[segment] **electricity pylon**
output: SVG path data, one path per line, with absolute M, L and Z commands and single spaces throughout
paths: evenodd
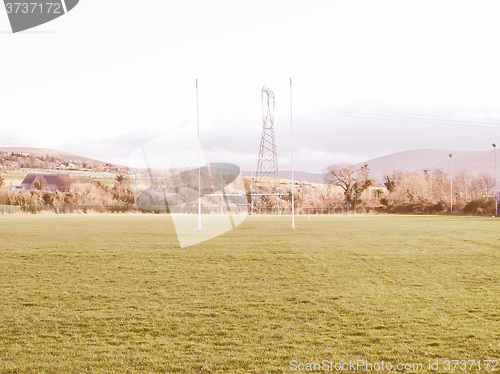
M 262 105 L 262 135 L 260 144 L 259 157 L 256 173 L 255 194 L 279 192 L 277 190 L 279 183 L 279 174 L 276 145 L 275 141 L 274 126 L 275 94 L 272 91 L 264 86 L 261 93 Z M 254 202 L 255 208 L 259 213 L 267 204 L 268 196 L 256 196 Z

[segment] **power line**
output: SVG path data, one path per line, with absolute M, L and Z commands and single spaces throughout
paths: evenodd
M 481 123 L 479 119 L 474 122 L 462 120 L 448 120 L 440 118 L 445 116 L 419 115 L 415 114 L 410 114 L 391 112 L 395 115 L 387 115 L 375 113 L 377 111 L 369 111 L 357 110 L 353 108 L 339 108 L 324 113 L 326 114 L 343 117 L 347 117 L 378 120 L 386 120 L 413 123 L 425 123 L 439 125 L 463 127 L 489 128 L 496 129 L 500 129 L 500 121 L 496 124 L 489 119 L 490 123 Z
M 489 122 L 493 124 L 500 124 L 500 119 L 489 119 L 474 117 L 453 116 L 447 115 L 427 114 L 421 113 L 417 113 L 399 112 L 383 110 L 366 110 L 355 108 L 344 107 L 342 108 L 337 108 L 337 110 L 343 110 L 371 112 L 387 113 L 396 115 L 413 116 L 420 117 L 443 118 L 448 118 L 452 121 L 460 121 L 465 120 L 463 121 L 484 122 Z

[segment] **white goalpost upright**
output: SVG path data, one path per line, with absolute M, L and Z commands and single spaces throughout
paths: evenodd
M 291 194 L 292 204 L 292 229 L 296 228 L 295 227 L 294 212 L 294 166 L 293 145 L 293 121 L 292 100 L 292 79 L 290 76 L 290 120 L 291 142 L 291 158 L 292 180 Z
M 226 194 L 221 190 L 220 194 L 201 194 L 201 150 L 200 133 L 199 110 L 199 103 L 198 80 L 196 78 L 196 102 L 197 124 L 197 136 L 198 144 L 197 148 L 198 154 L 198 230 L 202 230 L 201 210 L 201 201 L 202 197 L 212 197 L 216 196 L 221 198 L 221 215 L 223 211 L 222 204 L 223 196 L 251 196 L 252 203 L 251 207 L 253 208 L 253 198 L 256 196 L 282 196 L 291 195 L 292 229 L 295 229 L 295 219 L 294 212 L 295 214 L 294 203 L 294 166 L 293 143 L 293 121 L 292 98 L 292 78 L 290 78 L 290 130 L 291 136 L 290 141 L 291 151 L 290 149 L 292 183 L 291 194 L 285 193 L 254 193 L 252 192 L 248 194 Z M 221 170 L 221 187 L 222 189 L 222 168 Z
M 198 230 L 201 230 L 201 175 L 201 168 L 200 151 L 201 153 L 200 146 L 201 148 L 200 141 L 200 128 L 199 121 L 198 88 L 198 79 L 196 79 L 196 99 L 197 121 L 197 135 L 198 142 L 197 146 L 198 154 Z

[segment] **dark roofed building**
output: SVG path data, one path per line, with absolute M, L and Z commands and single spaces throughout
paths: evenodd
M 55 192 L 55 191 L 68 192 L 70 189 L 70 179 L 68 174 L 37 174 L 31 173 L 26 176 L 21 185 L 22 190 L 45 190 Z

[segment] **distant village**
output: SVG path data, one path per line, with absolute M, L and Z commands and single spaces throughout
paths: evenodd
M 116 174 L 128 174 L 128 169 L 111 164 L 98 161 L 93 162 L 73 159 L 65 160 L 49 155 L 38 155 L 26 152 L 8 152 L 0 151 L 0 173 L 13 174 L 25 173 L 26 175 L 23 181 L 17 185 L 11 182 L 6 186 L 8 191 L 31 191 L 44 190 L 54 192 L 58 191 L 63 192 L 70 192 L 71 188 L 71 177 L 104 178 L 116 178 Z
M 46 155 L 27 152 L 10 152 L 0 151 L 0 201 L 0 205 L 21 207 L 23 209 L 33 210 L 42 207 L 47 207 L 71 205 L 78 206 L 121 206 L 134 204 L 134 198 L 130 187 L 127 168 L 103 162 L 84 159 L 68 159 L 47 154 Z
M 3 172 L 30 168 L 33 169 L 42 169 L 58 171 L 73 171 L 90 170 L 96 172 L 112 172 L 110 173 L 126 172 L 127 168 L 95 160 L 85 159 L 71 159 L 67 160 L 47 154 L 45 155 L 39 155 L 28 152 L 10 152 L 0 151 L 0 172 Z

